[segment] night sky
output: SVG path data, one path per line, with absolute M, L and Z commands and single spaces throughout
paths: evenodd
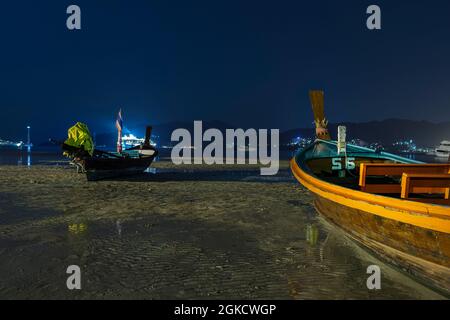
M 446 121 L 450 119 L 450 6 L 449 0 L 411 1 L 322 1 L 249 1 L 239 0 L 129 1 L 98 0 L 80 1 L 29 0 L 2 2 L 0 21 L 0 107 L 1 113 L 0 138 L 25 139 L 27 123 L 31 125 L 36 137 L 64 136 L 67 127 L 77 121 L 84 121 L 97 132 L 114 130 L 115 114 L 119 107 L 123 107 L 125 124 L 129 126 L 144 123 L 159 124 L 172 121 L 219 120 L 239 127 L 288 128 L 311 126 L 312 118 L 308 96 L 309 88 L 323 88 L 326 93 L 326 111 L 331 121 L 364 121 L 400 118 L 417 120 Z M 382 9 L 382 31 L 371 31 L 366 28 L 366 7 L 377 3 Z M 82 12 L 82 31 L 69 31 L 66 27 L 66 8 L 71 4 L 80 5 Z

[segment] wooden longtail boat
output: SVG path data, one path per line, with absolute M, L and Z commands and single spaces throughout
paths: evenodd
M 149 167 L 158 154 L 158 152 L 150 143 L 151 127 L 147 127 L 145 141 L 142 145 L 130 148 L 120 153 L 107 152 L 94 149 L 92 156 L 82 149 L 70 146 L 64 143 L 62 146 L 63 150 L 67 152 L 72 159 L 71 163 L 77 167 L 78 172 L 85 173 L 88 181 L 93 181 L 110 178 L 132 175 L 142 173 Z
M 153 127 L 149 126 L 146 129 L 145 141 L 142 145 L 136 146 L 128 149 L 119 154 L 96 151 L 94 153 L 94 157 L 89 157 L 81 160 L 80 163 L 87 176 L 87 180 L 91 181 L 123 176 L 128 176 L 144 172 L 151 164 L 158 154 L 158 152 L 150 143 L 152 128 Z
M 310 93 L 315 119 L 317 140 L 311 145 L 298 153 L 291 161 L 291 169 L 296 179 L 313 193 L 315 209 L 328 221 L 344 230 L 348 236 L 385 260 L 405 271 L 424 284 L 432 287 L 446 295 L 450 295 L 450 164 L 427 164 L 379 151 L 347 144 L 343 146 L 341 141 L 332 141 L 327 129 L 327 124 L 323 111 L 323 92 L 314 90 Z

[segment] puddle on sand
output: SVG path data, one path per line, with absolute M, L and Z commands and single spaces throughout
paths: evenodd
M 312 214 L 295 218 L 297 223 L 277 224 L 266 227 L 259 225 L 252 226 L 198 219 L 185 219 L 172 215 L 159 215 L 131 220 L 74 221 L 67 224 L 59 224 L 37 230 L 32 237 L 16 240 L 0 237 L 0 298 L 72 298 L 215 299 L 390 299 L 439 298 L 439 296 L 411 280 L 382 265 L 382 290 L 370 291 L 366 288 L 366 267 L 379 262 L 369 255 L 361 254 L 355 246 L 342 238 L 339 233 L 323 226 Z M 66 268 L 71 264 L 80 265 L 82 272 L 82 291 L 69 291 L 66 287 Z M 240 220 L 239 214 L 233 214 L 229 217 L 234 221 Z

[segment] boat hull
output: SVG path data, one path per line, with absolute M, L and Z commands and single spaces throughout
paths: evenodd
M 291 160 L 291 169 L 296 179 L 304 186 L 312 192 L 316 209 L 326 220 L 344 230 L 347 235 L 381 258 L 413 276 L 419 281 L 438 290 L 450 297 L 450 206 L 433 205 L 397 199 L 385 196 L 370 194 L 331 183 L 321 179 L 317 176 L 318 172 L 329 174 L 324 171 L 329 165 L 329 158 L 309 158 L 301 153 Z M 402 161 L 397 157 L 383 159 L 379 154 L 374 154 L 373 162 L 393 162 Z M 366 152 L 363 158 L 359 158 L 358 154 L 354 154 L 355 163 L 366 162 L 372 154 Z M 307 165 L 316 166 L 312 168 Z
M 150 166 L 153 161 L 155 157 L 151 156 L 147 157 L 124 159 L 87 159 L 83 161 L 83 165 L 86 175 L 88 181 L 93 181 L 106 179 L 134 175 L 142 173 Z
M 446 265 L 449 259 L 441 255 L 435 255 L 444 247 L 450 247 L 450 235 L 443 233 L 429 230 L 371 214 L 357 209 L 350 208 L 322 197 L 315 195 L 314 205 L 317 211 L 330 223 L 344 230 L 349 237 L 368 249 L 383 260 L 410 274 L 424 285 L 431 286 L 446 295 L 450 294 L 450 268 Z

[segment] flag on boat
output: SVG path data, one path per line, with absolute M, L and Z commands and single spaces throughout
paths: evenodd
M 122 112 L 120 108 L 116 121 L 116 127 L 118 131 L 117 150 L 118 153 L 122 153 L 122 131 L 123 125 Z
M 121 132 L 123 127 L 123 123 L 122 114 L 121 108 L 118 113 L 118 115 L 116 121 L 116 128 Z

